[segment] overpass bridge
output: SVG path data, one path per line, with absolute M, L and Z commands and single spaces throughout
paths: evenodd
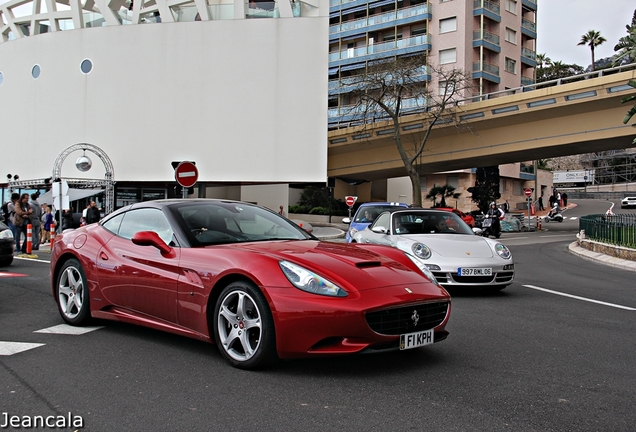
M 632 147 L 636 129 L 621 122 L 631 106 L 621 104 L 621 98 L 634 93 L 634 89 L 626 84 L 636 78 L 636 63 L 622 67 L 535 85 L 536 89 L 524 87 L 482 97 L 482 101 L 459 104 L 451 122 L 435 126 L 422 155 L 420 165 L 422 174 L 578 154 Z M 405 176 L 404 166 L 391 137 L 392 125 L 389 120 L 333 130 L 328 133 L 328 176 L 343 179 L 370 181 Z M 404 143 L 419 141 L 424 132 L 427 119 L 426 112 L 401 117 L 401 132 Z

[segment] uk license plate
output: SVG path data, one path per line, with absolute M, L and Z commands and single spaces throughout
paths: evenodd
M 492 276 L 492 268 L 458 268 L 458 276 Z
M 434 338 L 433 329 L 423 331 L 400 335 L 400 349 L 403 350 L 415 348 L 431 344 L 434 342 Z

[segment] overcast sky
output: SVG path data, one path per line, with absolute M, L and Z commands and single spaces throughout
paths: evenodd
M 595 59 L 608 57 L 614 54 L 614 48 L 619 38 L 627 35 L 625 26 L 630 24 L 636 5 L 635 0 L 538 0 L 537 33 L 537 53 L 545 54 L 553 61 L 561 61 L 567 64 L 578 64 L 585 68 L 591 64 L 591 52 L 589 46 L 578 46 L 582 35 L 591 30 L 597 30 L 608 41 L 595 48 Z

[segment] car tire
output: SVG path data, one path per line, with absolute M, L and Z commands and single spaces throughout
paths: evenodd
M 56 293 L 55 297 L 58 305 L 58 309 L 64 321 L 72 325 L 82 325 L 87 324 L 90 320 L 90 307 L 88 283 L 83 268 L 77 259 L 69 259 L 63 266 L 59 272 L 56 281 Z
M 13 261 L 13 257 L 10 257 L 1 261 L 0 262 L 0 267 L 3 267 L 11 265 L 12 261 Z
M 277 359 L 274 323 L 268 303 L 261 291 L 253 283 L 242 281 L 238 281 L 230 284 L 223 289 L 215 305 L 213 321 L 214 339 L 222 355 L 232 366 L 243 369 L 257 369 L 274 363 Z

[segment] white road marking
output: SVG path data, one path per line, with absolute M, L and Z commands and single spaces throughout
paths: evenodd
M 0 356 L 8 356 L 35 348 L 45 345 L 46 344 L 36 343 L 12 342 L 0 342 Z
M 50 261 L 45 260 L 41 259 L 24 257 L 16 256 L 14 256 L 14 259 L 26 260 L 29 261 L 40 262 L 50 264 Z
M 92 327 L 78 327 L 65 324 L 61 324 L 55 326 L 35 331 L 33 333 L 57 334 L 74 335 L 80 335 L 94 331 L 103 328 L 102 326 Z
M 571 237 L 573 238 L 577 235 L 574 233 L 570 234 L 554 235 L 544 235 L 539 237 L 546 238 L 563 237 Z
M 636 311 L 636 308 L 629 307 L 600 301 L 578 296 L 568 294 L 539 287 L 531 285 L 522 285 L 525 287 L 545 292 L 566 297 L 603 305 L 632 311 Z

